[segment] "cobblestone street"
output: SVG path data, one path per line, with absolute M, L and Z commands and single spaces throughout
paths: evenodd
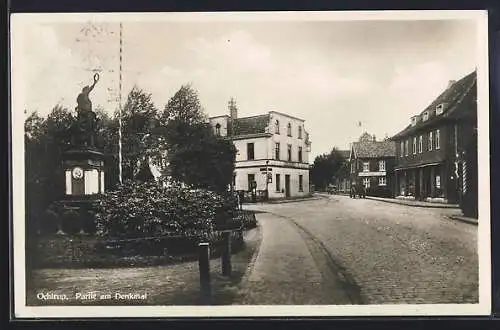
M 458 209 L 420 208 L 365 199 L 353 199 L 343 196 L 333 195 L 322 199 L 289 203 L 248 205 L 247 208 L 264 212 L 257 215 L 263 231 L 262 245 L 246 280 L 247 298 L 243 303 L 252 304 L 323 304 L 460 303 L 477 303 L 478 296 L 477 226 L 452 220 L 447 216 L 459 214 Z

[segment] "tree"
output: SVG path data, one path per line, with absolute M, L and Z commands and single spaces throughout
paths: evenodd
M 158 124 L 158 112 L 151 98 L 151 94 L 147 93 L 135 85 L 128 96 L 127 101 L 124 107 L 122 115 L 122 135 L 123 169 L 123 177 L 126 179 L 132 179 L 138 170 L 138 161 L 143 160 L 146 156 L 148 151 L 155 148 L 158 143 L 151 136 Z
M 334 182 L 335 176 L 342 168 L 345 162 L 344 158 L 337 148 L 333 148 L 329 154 L 323 154 L 315 158 L 311 171 L 311 180 L 314 185 L 319 188 L 324 189 L 330 184 Z
M 168 102 L 161 117 L 162 124 L 166 124 L 173 119 L 189 125 L 195 125 L 206 121 L 207 117 L 202 107 L 197 93 L 190 84 L 182 86 Z
M 41 228 L 39 222 L 48 206 L 54 201 L 63 197 L 65 189 L 64 176 L 62 165 L 62 153 L 69 145 L 71 136 L 69 130 L 74 120 L 74 118 L 68 109 L 64 108 L 60 105 L 56 105 L 46 119 L 42 118 L 35 112 L 30 115 L 25 121 L 25 165 L 26 199 L 26 211 L 28 231 L 36 231 Z
M 236 154 L 236 149 L 231 141 L 215 136 L 212 127 L 206 122 L 207 117 L 204 113 L 196 91 L 189 85 L 184 85 L 179 90 L 168 102 L 161 117 L 165 128 L 164 132 L 169 158 L 172 178 L 197 188 L 205 188 L 220 192 L 225 191 L 232 180 Z

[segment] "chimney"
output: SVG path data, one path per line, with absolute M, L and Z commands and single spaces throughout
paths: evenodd
M 376 137 L 377 136 L 373 135 L 373 142 L 376 142 Z
M 236 102 L 234 98 L 231 98 L 229 101 L 228 105 L 230 113 L 231 120 L 233 121 L 236 119 L 237 119 L 237 110 Z

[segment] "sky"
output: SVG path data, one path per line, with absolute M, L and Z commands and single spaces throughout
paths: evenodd
M 134 85 L 150 93 L 157 107 L 162 110 L 166 103 L 183 84 L 190 83 L 198 91 L 201 102 L 209 116 L 228 114 L 227 103 L 232 96 L 236 98 L 240 116 L 258 115 L 274 110 L 304 119 L 312 144 L 310 160 L 334 147 L 345 149 L 365 131 L 381 138 L 395 134 L 409 124 L 410 116 L 420 112 L 447 87 L 450 80 L 457 80 L 474 70 L 477 64 L 476 20 L 371 21 L 280 21 L 143 22 L 123 22 L 123 100 Z M 93 25 L 100 30 L 93 37 L 85 34 L 86 23 L 25 23 L 16 40 L 23 49 L 16 61 L 19 75 L 24 87 L 24 106 L 28 113 L 35 111 L 46 116 L 57 103 L 74 110 L 77 96 L 82 87 L 92 82 L 92 69 L 101 68 L 101 78 L 91 95 L 94 107 L 100 106 L 111 112 L 117 108 L 119 59 L 119 25 L 115 22 L 98 22 Z

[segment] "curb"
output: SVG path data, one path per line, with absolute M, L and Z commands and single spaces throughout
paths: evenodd
M 478 226 L 478 220 L 473 218 L 464 217 L 460 216 L 448 216 L 449 219 L 456 221 L 458 221 Z
M 300 202 L 318 200 L 323 199 L 323 197 L 311 197 L 309 198 L 292 199 L 286 200 L 280 200 L 263 202 L 255 203 L 247 203 L 247 205 L 250 204 L 278 204 L 287 203 Z
M 449 204 L 429 203 L 429 205 L 415 204 L 404 203 L 396 200 L 392 200 L 384 199 L 374 198 L 371 196 L 366 196 L 366 199 L 383 202 L 402 205 L 407 206 L 413 207 L 430 208 L 452 209 L 456 209 L 460 208 L 456 206 L 452 206 Z

